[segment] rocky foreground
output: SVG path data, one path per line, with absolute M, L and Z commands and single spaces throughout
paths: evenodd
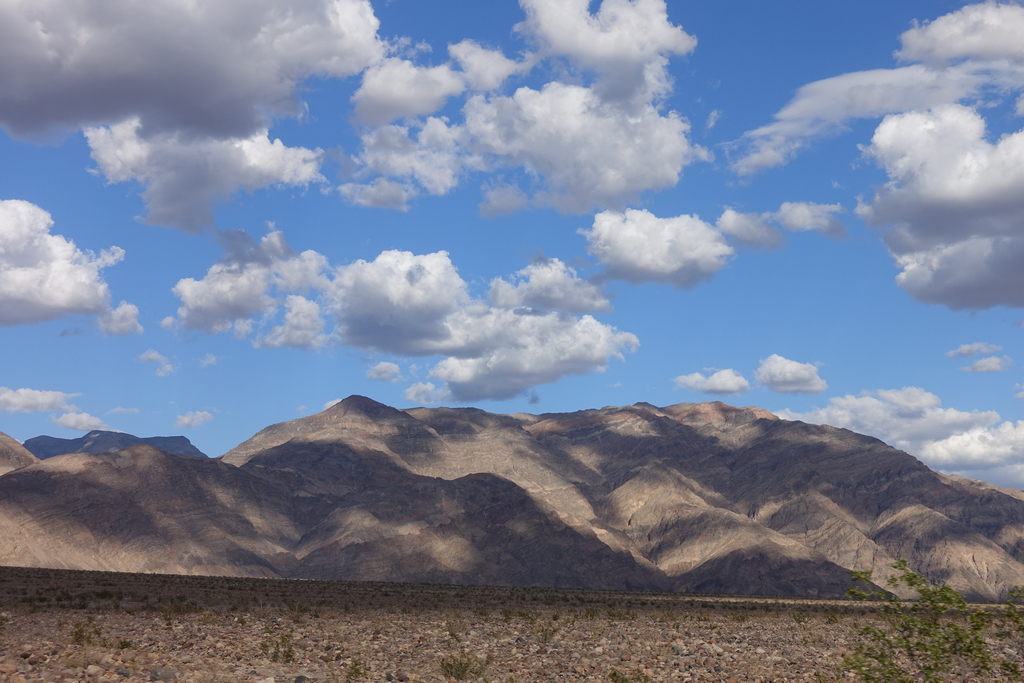
M 875 618 L 862 604 L 839 602 L 548 589 L 498 588 L 116 574 L 0 568 L 0 605 L 6 622 L 0 632 L 0 682 L 44 681 L 202 683 L 325 683 L 367 681 L 421 681 L 443 683 L 453 680 L 520 681 L 818 681 L 851 678 L 840 663 L 858 640 L 857 627 Z M 998 651 L 1020 662 L 1015 649 Z

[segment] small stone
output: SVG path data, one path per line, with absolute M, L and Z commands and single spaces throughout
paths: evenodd
M 626 653 L 622 655 L 621 654 L 620 661 L 627 662 L 631 661 L 631 655 L 630 653 Z
M 129 669 L 125 668 L 119 668 L 115 673 L 119 676 L 126 677 L 130 677 L 132 673 Z
M 305 675 L 300 675 L 296 676 L 293 683 L 307 683 L 308 679 Z
M 101 666 L 95 665 L 88 665 L 85 670 L 86 675 L 90 677 L 97 677 L 103 674 L 105 670 Z
M 404 683 L 409 680 L 409 676 L 406 672 L 402 671 L 395 672 L 395 679 L 401 683 Z
M 171 669 L 163 667 L 154 667 L 150 673 L 150 681 L 161 681 L 165 683 L 170 683 L 177 678 L 177 672 Z
M 17 667 L 14 663 L 10 662 L 0 662 L 0 673 L 7 674 L 13 674 L 17 672 Z

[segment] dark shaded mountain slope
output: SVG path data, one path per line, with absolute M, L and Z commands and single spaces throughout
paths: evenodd
M 64 439 L 45 435 L 27 439 L 24 443 L 24 447 L 39 459 L 45 459 L 59 455 L 74 453 L 102 453 L 115 452 L 139 444 L 148 445 L 172 454 L 200 457 L 208 457 L 200 451 L 184 436 L 154 437 L 141 438 L 127 433 L 99 430 L 94 430 L 76 439 Z

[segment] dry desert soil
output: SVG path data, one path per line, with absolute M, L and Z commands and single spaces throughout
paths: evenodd
M 460 586 L 128 574 L 0 567 L 0 682 L 59 681 L 193 683 L 339 683 L 472 680 L 504 683 L 532 681 L 759 681 L 763 682 L 853 680 L 853 674 L 842 669 L 842 659 L 858 641 L 857 629 L 877 617 L 867 605 L 855 602 L 562 589 Z M 992 643 L 999 655 L 1019 661 L 1013 642 Z

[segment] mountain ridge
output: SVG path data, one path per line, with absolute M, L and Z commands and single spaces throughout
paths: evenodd
M 208 457 L 200 451 L 184 436 L 150 437 L 139 437 L 126 433 L 107 430 L 93 430 L 75 440 L 43 435 L 27 439 L 22 446 L 40 460 L 69 453 L 102 453 L 119 451 L 137 444 L 150 445 L 172 454 L 199 457 Z
M 900 556 L 933 581 L 946 583 L 976 600 L 996 600 L 1024 580 L 1024 494 L 932 471 L 914 458 L 874 438 L 831 427 L 783 420 L 757 407 L 739 408 L 716 402 L 657 407 L 646 403 L 565 413 L 499 415 L 472 408 L 395 408 L 355 395 L 318 414 L 268 426 L 219 458 L 203 461 L 133 446 L 120 454 L 60 456 L 0 475 L 0 529 L 32 528 L 43 540 L 0 541 L 0 563 L 46 566 L 62 543 L 74 548 L 80 565 L 98 561 L 96 548 L 107 542 L 104 568 L 154 567 L 151 553 L 162 544 L 172 550 L 165 571 L 302 577 L 623 588 L 802 595 L 842 595 L 853 569 L 872 569 L 881 583 Z M 102 509 L 114 495 L 158 526 L 136 529 L 126 512 L 104 520 L 75 520 L 71 510 Z M 162 521 L 175 510 L 188 510 L 204 543 L 190 536 L 187 525 Z M 60 491 L 64 509 L 54 509 L 55 491 Z

